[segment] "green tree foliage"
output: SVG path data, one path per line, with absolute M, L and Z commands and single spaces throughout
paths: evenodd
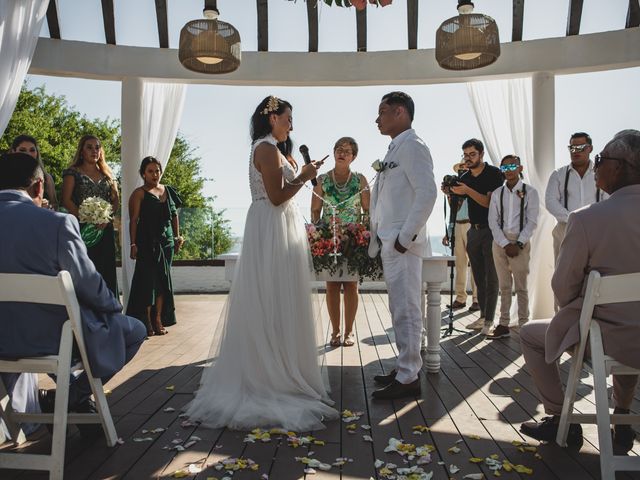
M 101 140 L 107 161 L 117 175 L 120 171 L 120 151 L 121 147 L 120 122 L 112 119 L 89 119 L 67 104 L 65 97 L 48 94 L 42 86 L 30 90 L 26 84 L 22 89 L 12 117 L 0 141 L 0 151 L 6 151 L 17 134 L 29 134 L 38 140 L 45 169 L 53 176 L 59 193 L 62 181 L 62 171 L 71 164 L 80 137 L 86 134 L 94 135 Z M 201 173 L 201 159 L 195 155 L 195 150 L 183 135 L 179 133 L 174 144 L 162 182 L 173 186 L 179 193 L 184 202 L 181 221 L 181 232 L 187 239 L 184 249 L 177 258 L 182 259 L 208 259 L 229 249 L 232 243 L 228 221 L 223 217 L 224 211 L 215 211 L 212 198 L 203 197 L 202 190 L 205 181 Z

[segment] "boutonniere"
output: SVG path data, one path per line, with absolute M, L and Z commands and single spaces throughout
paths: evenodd
M 379 160 L 374 161 L 371 166 L 376 172 L 380 173 L 387 169 L 392 169 L 398 166 L 399 165 L 395 162 L 391 161 L 392 162 L 382 162 L 378 159 Z
M 520 199 L 523 199 L 527 193 L 522 190 L 517 190 L 516 193 Z

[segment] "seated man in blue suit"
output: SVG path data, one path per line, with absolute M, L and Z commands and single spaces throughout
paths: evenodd
M 78 222 L 74 216 L 40 208 L 43 196 L 43 171 L 37 160 L 24 153 L 13 153 L 0 156 L 0 223 L 3 231 L 0 235 L 0 272 L 36 274 L 55 276 L 64 269 L 70 273 L 80 307 L 84 338 L 93 375 L 105 382 L 134 357 L 145 337 L 146 330 L 140 321 L 122 314 L 122 306 L 109 289 L 87 255 L 87 250 L 80 236 Z M 53 355 L 58 352 L 62 326 L 67 317 L 64 308 L 60 306 L 0 302 L 0 358 Z M 72 384 L 70 390 L 69 409 L 78 412 L 92 411 L 91 390 L 86 374 L 82 373 Z M 40 401 L 43 411 L 52 411 L 54 391 L 41 391 Z

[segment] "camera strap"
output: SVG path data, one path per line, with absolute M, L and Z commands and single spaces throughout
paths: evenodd
M 520 199 L 520 210 L 519 227 L 519 231 L 522 232 L 524 225 L 525 195 L 526 197 L 526 184 L 522 183 L 522 195 Z M 504 192 L 507 187 L 503 185 L 500 195 L 500 228 L 504 231 L 504 207 L 503 203 L 504 197 Z

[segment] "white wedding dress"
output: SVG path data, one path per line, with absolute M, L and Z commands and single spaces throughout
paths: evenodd
M 260 427 L 278 427 L 300 432 L 325 428 L 322 421 L 338 418 L 338 412 L 332 408 L 320 367 L 319 342 L 320 325 L 315 325 L 311 300 L 310 273 L 310 256 L 303 219 L 295 202 L 290 200 L 275 207 L 267 197 L 261 174 L 254 166 L 253 153 L 261 142 L 276 144 L 276 140 L 270 135 L 254 142 L 250 159 L 249 172 L 252 201 L 247 217 L 241 252 L 231 289 L 211 351 L 212 364 L 204 369 L 195 398 L 185 409 L 189 418 L 210 427 L 227 427 L 244 430 Z M 287 160 L 281 155 L 284 178 L 290 181 L 295 177 L 295 172 Z

